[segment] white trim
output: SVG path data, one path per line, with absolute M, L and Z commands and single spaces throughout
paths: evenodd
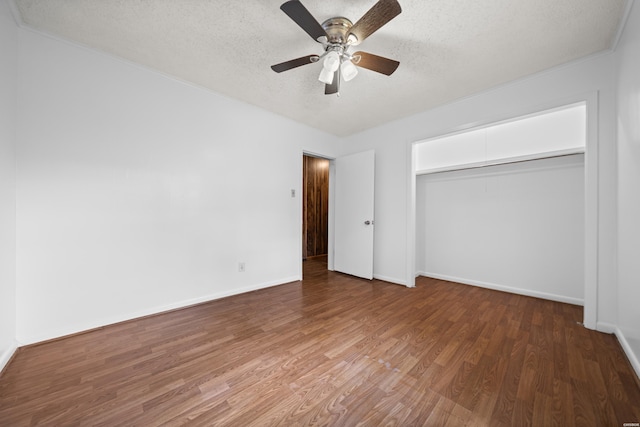
M 18 349 L 18 343 L 14 341 L 12 345 L 0 355 L 0 373 L 2 372 L 9 362 Z
M 640 361 L 626 337 L 618 327 L 616 327 L 614 332 L 620 343 L 628 359 L 638 378 L 640 379 Z
M 298 158 L 297 168 L 300 174 L 296 186 L 298 188 L 296 205 L 298 210 L 297 221 L 295 221 L 294 227 L 299 239 L 298 247 L 300 252 L 296 252 L 297 256 L 295 261 L 297 264 L 300 279 L 304 279 L 303 274 L 304 268 L 303 263 L 304 229 L 304 178 L 304 156 L 308 154 L 303 149 Z
M 584 301 L 581 299 L 560 295 L 536 291 L 528 289 L 517 288 L 480 281 L 433 273 L 427 272 L 419 272 L 420 276 L 442 280 L 489 289 L 538 298 L 576 305 L 583 305 Z
M 416 175 L 424 175 L 452 171 L 471 169 L 506 164 L 537 160 L 552 158 L 585 153 L 585 147 L 576 147 L 576 148 L 557 150 L 526 155 L 510 157 L 486 161 L 454 165 L 438 168 L 420 170 L 415 172 Z
M 511 176 L 534 169 L 538 171 L 560 169 L 566 169 L 572 167 L 584 167 L 584 153 L 575 153 L 562 156 L 556 156 L 529 160 L 516 163 L 527 163 L 529 164 L 516 168 L 501 168 L 501 166 L 507 166 L 512 165 L 517 162 L 494 165 L 488 165 L 487 167 L 494 167 L 494 169 L 474 168 L 467 168 L 458 170 L 446 171 L 439 173 L 424 174 L 419 176 L 419 179 L 427 179 L 441 181 L 460 180 L 458 173 L 464 173 L 464 177 L 484 176 L 482 177 L 495 176 L 503 176 L 507 175 Z M 553 160 L 565 157 L 578 157 L 582 156 L 582 160 L 570 160 L 563 162 L 553 162 Z
M 334 265 L 335 253 L 335 199 L 336 177 L 335 159 L 331 159 L 329 165 L 329 191 L 328 224 L 327 269 L 330 271 L 335 271 Z
M 297 282 L 300 278 L 296 276 L 292 276 L 276 280 L 262 283 L 228 291 L 221 292 L 191 299 L 181 301 L 138 311 L 125 315 L 109 317 L 99 322 L 88 323 L 72 330 L 68 329 L 61 329 L 45 334 L 23 337 L 19 337 L 22 344 L 27 345 L 34 344 L 39 342 L 63 337 L 92 330 L 93 329 L 104 327 L 118 323 L 137 319 L 143 317 L 162 313 L 216 300 L 227 297 L 267 288 L 293 282 Z
M 404 280 L 376 274 L 374 274 L 373 277 L 374 279 L 384 281 L 390 283 L 401 285 L 409 287 L 411 286 L 407 286 L 407 282 Z
M 599 92 L 593 91 L 585 98 L 587 106 L 586 135 L 586 147 L 584 163 L 585 183 L 584 189 L 585 193 L 585 220 L 584 243 L 585 247 L 584 280 L 584 300 L 583 323 L 589 329 L 596 329 L 598 317 L 599 245 L 599 111 Z
M 601 332 L 609 334 L 615 334 L 617 327 L 616 325 L 610 323 L 604 322 L 599 322 L 598 321 L 596 330 L 600 332 Z
M 405 266 L 406 270 L 405 275 L 406 279 L 405 286 L 410 287 L 415 287 L 416 267 L 416 257 L 415 253 L 416 243 L 416 156 L 416 144 L 411 142 L 407 144 L 407 160 L 409 169 L 406 193 L 407 208 L 406 215 L 406 252 Z

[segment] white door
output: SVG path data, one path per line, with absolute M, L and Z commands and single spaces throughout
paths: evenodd
M 335 204 L 334 213 L 335 217 L 334 240 L 334 270 L 368 279 L 373 279 L 374 204 L 374 174 L 375 152 L 372 150 L 335 159 Z

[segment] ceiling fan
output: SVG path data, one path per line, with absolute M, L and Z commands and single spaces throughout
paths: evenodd
M 318 79 L 325 84 L 325 94 L 339 94 L 340 79 L 348 81 L 354 78 L 358 71 L 356 66 L 364 68 L 387 75 L 391 75 L 399 65 L 398 61 L 360 51 L 349 53 L 350 47 L 359 44 L 376 31 L 401 13 L 401 8 L 397 0 L 380 0 L 354 24 L 349 19 L 342 17 L 329 18 L 321 24 L 317 21 L 299 0 L 290 0 L 281 5 L 280 9 L 286 14 L 317 42 L 322 44 L 324 51 L 321 55 L 310 55 L 270 66 L 277 74 L 303 65 L 319 62 L 323 58 L 323 66 Z

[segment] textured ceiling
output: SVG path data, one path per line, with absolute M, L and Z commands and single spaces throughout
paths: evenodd
M 15 0 L 24 25 L 112 54 L 340 136 L 347 135 L 425 110 L 498 85 L 611 47 L 620 26 L 625 7 L 625 0 L 399 0 L 403 12 L 363 42 L 357 49 L 401 61 L 398 70 L 389 77 L 362 68 L 354 80 L 342 84 L 340 97 L 324 95 L 324 85 L 317 80 L 321 64 L 311 64 L 278 74 L 270 70 L 270 65 L 307 55 L 322 53 L 322 46 L 316 43 L 279 8 L 283 0 L 230 1 L 226 0 Z M 300 0 L 319 22 L 334 16 L 344 16 L 355 22 L 374 4 L 376 0 Z

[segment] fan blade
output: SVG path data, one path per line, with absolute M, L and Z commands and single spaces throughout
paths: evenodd
M 325 85 L 325 95 L 329 95 L 338 93 L 339 92 L 339 88 L 340 76 L 338 69 L 334 74 L 333 82 L 329 86 L 329 84 Z
M 272 70 L 278 73 L 292 69 L 298 67 L 312 63 L 317 62 L 318 58 L 318 55 L 310 55 L 298 58 L 274 65 L 271 66 Z
M 282 4 L 280 8 L 284 12 L 306 32 L 317 42 L 319 37 L 326 36 L 326 33 L 322 27 L 300 1 L 296 0 L 291 0 Z
M 354 45 L 360 44 L 365 39 L 394 18 L 402 11 L 400 6 L 397 0 L 380 0 L 352 26 L 350 33 L 356 36 L 357 40 Z
M 389 76 L 397 69 L 400 63 L 397 61 L 365 52 L 357 51 L 352 56 L 352 62 L 357 66 L 371 70 Z

